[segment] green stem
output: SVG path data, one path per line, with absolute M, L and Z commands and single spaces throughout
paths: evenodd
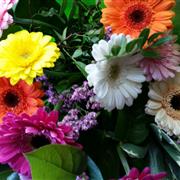
M 56 26 L 43 22 L 39 20 L 31 19 L 27 19 L 14 17 L 14 22 L 18 24 L 28 24 L 33 25 L 31 24 L 45 26 L 46 27 L 57 30 L 58 31 L 59 30 Z

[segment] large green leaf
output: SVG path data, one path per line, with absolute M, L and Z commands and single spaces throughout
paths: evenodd
M 60 145 L 54 144 L 56 145 L 48 145 L 40 148 L 30 153 L 27 153 L 26 156 L 29 161 L 31 167 L 33 180 L 46 179 L 52 179 L 56 180 L 61 179 L 71 180 L 75 179 L 76 176 L 80 174 L 85 170 L 86 158 L 85 153 L 81 150 L 77 148 L 70 146 L 64 145 Z

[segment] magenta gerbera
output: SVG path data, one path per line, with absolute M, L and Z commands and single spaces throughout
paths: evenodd
M 151 171 L 149 167 L 145 167 L 147 168 L 144 168 L 142 172 L 140 173 L 138 169 L 136 168 L 132 168 L 129 173 L 129 174 L 120 179 L 121 180 L 161 180 L 168 175 L 164 172 L 163 172 L 156 174 L 151 174 Z
M 29 177 L 31 176 L 30 169 L 28 162 L 24 157 L 23 153 L 29 152 L 42 146 L 49 144 L 68 144 L 76 146 L 80 146 L 75 142 L 72 137 L 72 128 L 69 126 L 61 125 L 57 124 L 58 118 L 58 111 L 53 111 L 48 114 L 45 110 L 39 109 L 35 115 L 31 116 L 27 115 L 28 114 L 17 115 L 10 113 L 3 118 L 3 122 L 0 126 L 0 163 L 5 164 L 9 164 L 10 167 L 17 172 Z
M 174 41 L 170 41 L 156 48 L 155 51 L 157 51 L 159 53 L 160 57 L 156 58 L 143 58 L 140 62 L 139 64 L 140 66 L 143 70 L 146 76 L 148 81 L 155 80 L 159 81 L 164 80 L 170 77 L 174 77 L 176 72 L 180 72 L 180 66 L 179 68 L 180 60 L 180 56 L 179 47 L 178 45 L 174 45 Z

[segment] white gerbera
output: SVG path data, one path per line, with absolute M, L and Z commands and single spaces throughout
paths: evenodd
M 133 103 L 133 99 L 137 98 L 138 94 L 141 93 L 141 89 L 142 85 L 141 83 L 145 81 L 145 77 L 140 69 L 136 65 L 137 60 L 141 60 L 142 56 L 140 54 L 132 55 L 126 55 L 126 44 L 130 41 L 130 37 L 121 34 L 119 35 L 112 35 L 110 40 L 107 42 L 102 40 L 97 44 L 93 45 L 93 49 L 92 54 L 97 63 L 93 64 L 86 65 L 86 71 L 88 75 L 87 79 L 90 85 L 94 87 L 94 92 L 96 95 L 96 100 L 99 101 L 104 108 L 110 111 L 115 108 L 122 109 L 124 105 L 131 106 Z
M 180 139 L 180 73 L 178 73 L 174 79 L 169 79 L 166 81 L 152 83 L 150 86 L 150 90 L 148 96 L 149 94 L 150 99 L 147 104 L 145 110 L 147 114 L 153 115 L 155 116 L 155 120 L 159 127 L 164 130 L 170 135 L 175 135 L 179 137 Z

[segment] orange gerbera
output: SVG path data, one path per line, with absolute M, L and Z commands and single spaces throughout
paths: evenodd
M 22 80 L 20 81 L 14 86 L 11 85 L 9 79 L 5 78 L 0 78 L 0 121 L 1 121 L 3 116 L 8 112 L 11 112 L 17 114 L 25 113 L 29 114 L 33 114 L 39 107 L 43 106 L 43 102 L 40 98 L 44 95 L 43 91 L 40 89 L 41 85 L 42 84 L 38 83 L 37 82 L 31 85 L 29 85 L 24 81 Z
M 158 32 L 164 32 L 172 28 L 172 18 L 175 14 L 171 9 L 175 4 L 175 0 L 105 0 L 105 2 L 106 8 L 101 11 L 103 12 L 101 21 L 105 26 L 106 27 L 110 26 L 112 28 L 112 32 L 115 33 L 121 33 L 128 34 L 135 38 L 139 36 L 140 32 L 145 28 L 149 28 L 151 34 Z

